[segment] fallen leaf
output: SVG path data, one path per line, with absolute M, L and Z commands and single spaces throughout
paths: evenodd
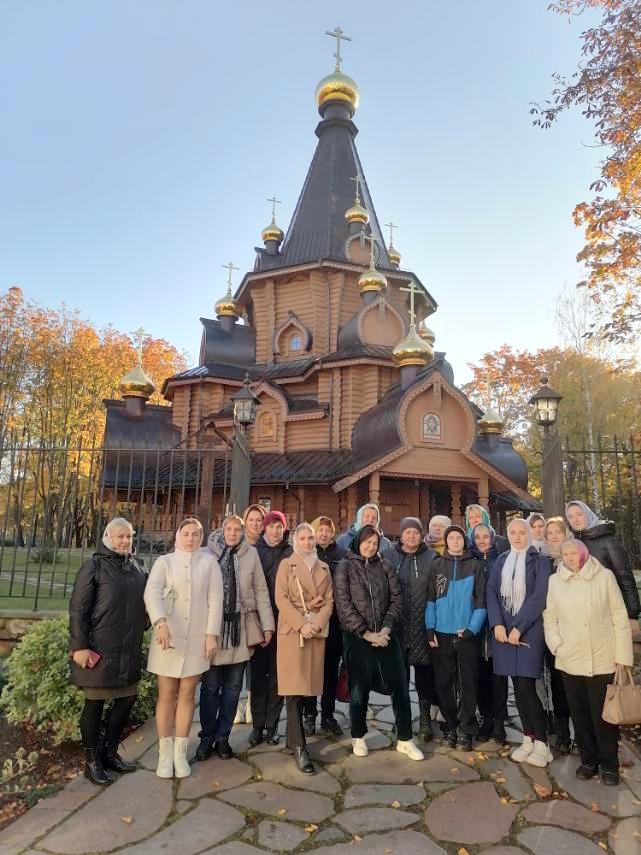
M 142 736 L 136 736 L 134 740 L 137 743 L 139 743 L 143 741 L 144 737 Z
M 552 790 L 549 788 L 537 783 L 534 783 L 534 789 L 538 796 L 542 798 L 546 798 L 552 795 Z
M 506 779 L 502 777 L 497 777 L 496 779 L 496 783 L 501 784 L 502 784 L 506 783 Z
M 130 825 L 134 822 L 134 818 L 131 816 L 124 816 L 120 818 L 122 819 L 121 820 L 128 825 Z
M 469 853 L 467 849 L 463 847 L 460 847 L 458 851 L 458 855 L 469 855 Z
M 362 842 L 362 838 L 357 834 L 355 834 L 352 839 L 353 844 L 354 843 L 358 843 Z
M 307 826 L 306 826 L 304 830 L 310 834 L 315 832 L 318 828 L 318 826 L 312 823 Z
M 459 769 L 457 768 L 452 768 L 450 771 L 453 773 L 458 773 L 459 771 Z
M 417 787 L 422 788 L 424 788 L 424 782 L 419 782 L 417 785 Z
M 501 805 L 507 805 L 508 803 L 508 799 L 506 798 L 501 798 L 500 801 Z
M 597 846 L 598 845 L 601 848 L 607 851 L 607 845 L 603 842 L 598 842 Z
M 220 789 L 221 785 L 219 781 L 213 781 L 212 784 L 212 788 L 215 789 Z
M 384 855 L 392 855 L 393 850 L 388 848 L 384 849 Z
M 280 808 L 279 810 L 278 808 L 277 814 L 280 816 L 284 816 L 286 813 L 286 809 L 284 808 Z
M 641 834 L 638 830 L 634 830 L 632 833 L 632 836 L 637 838 L 641 838 Z
M 400 801 L 396 800 L 395 800 L 391 802 L 391 807 L 397 809 L 401 807 L 401 805 Z
M 594 812 L 599 812 L 599 808 L 598 804 L 594 803 L 592 803 L 591 806 L 591 810 Z

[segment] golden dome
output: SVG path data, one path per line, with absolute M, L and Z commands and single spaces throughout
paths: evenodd
M 433 351 L 431 345 L 420 337 L 417 332 L 414 324 L 412 324 L 407 335 L 397 344 L 392 353 L 392 358 L 396 365 L 401 368 L 407 366 L 414 365 L 425 366 L 433 359 Z
M 500 415 L 490 407 L 488 407 L 483 414 L 483 418 L 478 421 L 480 435 L 499 435 L 503 432 L 504 422 Z
M 345 212 L 345 219 L 350 224 L 354 222 L 366 225 L 369 221 L 369 215 L 366 209 L 361 205 L 359 201 L 356 201 L 354 205 Z
M 263 242 L 274 240 L 280 243 L 284 237 L 284 233 L 273 219 L 270 224 L 263 229 L 261 235 Z
M 388 249 L 388 255 L 391 265 L 395 267 L 399 267 L 401 260 L 401 255 L 396 248 L 391 244 Z
M 119 385 L 119 390 L 122 397 L 139 397 L 148 400 L 155 391 L 155 387 L 152 381 L 144 371 L 141 365 L 137 364 L 134 368 L 123 377 Z
M 339 71 L 335 71 L 321 79 L 317 86 L 315 95 L 319 111 L 322 111 L 323 106 L 329 102 L 334 101 L 338 101 L 348 105 L 352 113 L 356 111 L 359 101 L 359 90 L 357 85 L 353 79 Z
M 435 340 L 435 335 L 433 331 L 422 321 L 418 328 L 418 333 L 419 337 L 425 341 L 431 346 L 433 347 Z
M 222 317 L 229 316 L 237 318 L 240 317 L 240 312 L 238 303 L 232 296 L 230 288 L 228 288 L 226 295 L 221 300 L 217 301 L 214 308 L 217 317 Z
M 383 273 L 377 270 L 374 266 L 370 266 L 365 272 L 360 275 L 358 282 L 361 294 L 369 292 L 380 292 L 387 287 L 387 280 Z

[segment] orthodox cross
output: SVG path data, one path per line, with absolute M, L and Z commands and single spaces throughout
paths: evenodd
M 276 204 L 281 204 L 281 200 L 276 199 L 275 195 L 272 197 L 267 199 L 267 201 L 272 203 L 272 223 L 275 223 L 275 218 Z
M 335 71 L 339 73 L 343 70 L 341 66 L 342 61 L 340 45 L 341 40 L 347 41 L 351 41 L 351 37 L 344 36 L 344 32 L 340 27 L 336 27 L 334 31 L 326 31 L 324 33 L 337 40 L 337 49 L 335 54 L 336 62 Z
M 228 262 L 226 265 L 220 265 L 224 268 L 228 269 L 228 292 L 231 293 L 232 283 L 232 270 L 239 270 L 239 268 L 235 267 L 232 262 Z
M 359 175 L 350 179 L 356 183 L 355 203 L 359 205 L 361 201 L 360 196 L 360 189 L 361 185 L 365 183 L 363 177 Z
M 399 226 L 395 225 L 392 220 L 388 223 L 384 225 L 390 229 L 390 237 L 389 246 L 392 247 L 393 245 L 393 230 Z
M 137 341 L 138 365 L 142 366 L 142 353 L 144 340 L 152 337 L 146 332 L 142 326 L 135 330 L 130 333 Z
M 373 268 L 375 267 L 375 251 L 376 239 L 373 233 L 369 235 L 364 236 L 364 240 L 370 242 L 370 267 Z
M 411 280 L 409 287 L 400 287 L 399 290 L 410 293 L 410 325 L 415 326 L 416 317 L 415 310 L 415 296 L 418 292 L 415 281 Z

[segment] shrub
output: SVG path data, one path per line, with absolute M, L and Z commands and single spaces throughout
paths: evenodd
M 29 560 L 33 563 L 41 564 L 53 564 L 56 557 L 55 550 L 51 547 L 45 547 L 39 550 L 31 552 Z
M 68 616 L 64 615 L 57 618 L 38 621 L 23 637 L 9 658 L 7 668 L 7 683 L 0 697 L 0 705 L 10 722 L 31 725 L 38 731 L 49 734 L 56 744 L 66 741 L 81 741 L 78 723 L 84 700 L 83 692 L 70 683 Z M 143 671 L 138 699 L 131 716 L 135 722 L 142 722 L 153 714 L 156 697 L 155 676 Z M 145 662 L 149 642 L 146 637 L 143 654 Z

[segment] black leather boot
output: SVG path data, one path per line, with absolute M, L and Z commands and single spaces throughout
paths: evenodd
M 233 751 L 227 738 L 216 740 L 215 744 L 215 748 L 216 752 L 221 759 L 230 759 L 234 756 Z
M 294 758 L 298 768 L 302 772 L 308 774 L 315 774 L 316 770 L 307 751 L 306 747 L 296 747 L 294 750 Z
M 343 730 L 334 716 L 321 717 L 321 729 L 327 732 L 337 736 L 343 736 Z
M 262 729 L 254 727 L 250 733 L 248 739 L 249 745 L 254 747 L 262 743 L 264 738 Z
M 316 727 L 316 715 L 305 715 L 303 722 L 303 728 L 305 736 L 311 736 L 315 735 Z
M 425 742 L 428 742 L 432 740 L 434 735 L 432 728 L 430 712 L 430 702 L 421 701 L 419 702 L 420 714 L 418 737 Z
M 558 752 L 562 755 L 569 755 L 571 748 L 571 741 L 569 725 L 569 718 L 565 717 L 555 717 L 555 726 L 556 742 L 555 746 Z
M 213 740 L 206 738 L 201 738 L 200 742 L 197 748 L 195 757 L 197 761 L 204 761 L 211 757 L 214 751 Z
M 118 742 L 105 741 L 102 754 L 103 766 L 106 769 L 115 771 L 121 774 L 134 772 L 139 768 L 136 762 L 125 761 L 118 753 Z
M 105 771 L 100 753 L 94 749 L 85 749 L 85 759 L 84 776 L 93 783 L 97 785 L 104 786 L 111 784 L 114 779 Z

